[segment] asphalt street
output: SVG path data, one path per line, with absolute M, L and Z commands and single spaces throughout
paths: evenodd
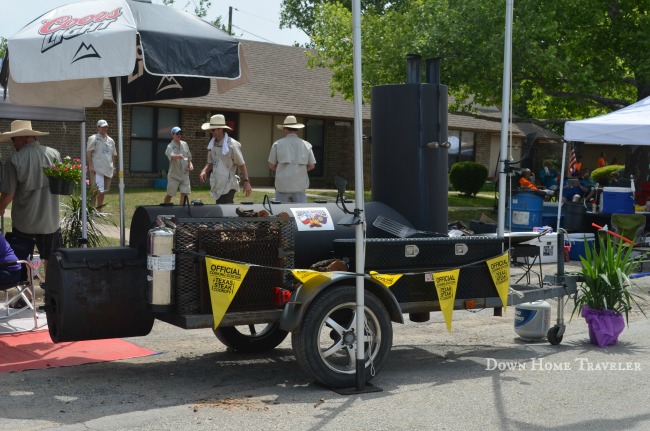
M 440 313 L 433 313 L 430 322 L 394 324 L 394 344 L 386 365 L 370 384 L 380 392 L 342 395 L 312 383 L 296 364 L 288 339 L 270 354 L 240 355 L 227 351 L 209 329 L 185 330 L 157 321 L 150 335 L 128 340 L 161 353 L 152 356 L 119 361 L 0 375 L 0 430 L 284 430 L 297 427 L 302 430 L 468 430 L 650 430 L 650 321 L 635 311 L 617 345 L 605 349 L 589 344 L 586 324 L 580 316 L 569 321 L 572 307 L 566 306 L 567 329 L 562 344 L 553 346 L 544 341 L 526 343 L 513 332 L 514 307 L 509 307 L 504 317 L 494 317 L 491 309 L 474 312 L 455 311 L 452 332 L 448 333 Z M 638 290 L 648 305 L 650 277 L 637 279 Z M 546 272 L 556 268 L 552 265 L 545 265 Z M 552 299 L 554 321 L 556 301 Z

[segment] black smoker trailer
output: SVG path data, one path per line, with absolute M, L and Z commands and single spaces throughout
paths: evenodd
M 215 327 L 205 256 L 252 265 L 214 332 L 219 340 L 238 352 L 259 352 L 275 348 L 291 332 L 294 353 L 300 366 L 317 381 L 333 387 L 353 387 L 356 381 L 356 350 L 359 345 L 355 327 L 356 275 L 348 270 L 297 282 L 290 270 L 307 269 L 316 263 L 335 258 L 351 261 L 350 271 L 354 271 L 354 227 L 337 224 L 346 216 L 343 192 L 334 204 L 306 204 L 250 205 L 239 211 L 237 205 L 150 206 L 137 208 L 132 220 L 129 247 L 58 250 L 48 264 L 46 310 L 50 333 L 54 342 L 116 337 L 144 336 L 149 333 L 156 318 L 186 329 Z M 364 207 L 366 260 L 365 269 L 385 274 L 404 274 L 390 288 L 365 273 L 365 382 L 383 367 L 392 345 L 392 322 L 403 323 L 405 313 L 414 321 L 427 321 L 430 312 L 441 310 L 432 277 L 432 273 L 460 267 L 454 309 L 503 307 L 485 260 L 504 255 L 512 243 L 512 238 L 482 237 L 447 237 L 448 143 L 447 128 L 447 87 L 440 84 L 439 59 L 426 60 L 426 83 L 420 83 L 421 68 L 420 57 L 412 56 L 407 63 L 407 84 L 379 86 L 372 89 L 372 200 Z M 577 288 L 572 278 L 558 275 L 544 285 L 512 285 L 508 305 L 573 294 Z M 415 237 L 399 238 L 373 225 L 381 217 L 417 232 Z M 552 344 L 560 343 L 564 330 L 563 301 L 559 299 L 557 324 L 549 330 L 548 339 Z M 440 232 L 445 237 L 432 237 L 424 232 Z M 269 217 L 238 217 L 252 213 Z
M 204 256 L 253 264 L 215 332 L 219 340 L 237 352 L 262 352 L 275 348 L 291 333 L 294 352 L 301 367 L 316 380 L 332 387 L 354 386 L 356 337 L 355 330 L 355 276 L 353 272 L 333 272 L 331 276 L 299 284 L 291 273 L 291 269 L 307 269 L 316 262 L 333 258 L 354 260 L 353 228 L 335 224 L 345 214 L 334 204 L 283 204 L 272 207 L 275 214 L 306 208 L 326 210 L 334 222 L 333 231 L 299 230 L 300 218 L 296 216 L 238 217 L 235 205 L 209 205 L 185 207 L 150 206 L 137 208 L 131 226 L 130 247 L 59 249 L 48 264 L 46 310 L 50 334 L 55 342 L 148 335 L 156 318 L 185 329 L 212 328 L 214 324 Z M 366 240 L 366 268 L 383 274 L 404 273 L 389 289 L 366 274 L 365 278 L 367 331 L 364 344 L 367 359 L 366 378 L 371 379 L 371 369 L 378 372 L 385 362 L 392 345 L 392 322 L 403 323 L 405 313 L 415 321 L 427 321 L 429 312 L 441 310 L 435 287 L 426 277 L 427 273 L 461 267 L 454 309 L 479 308 L 500 308 L 502 304 L 485 261 L 507 252 L 507 239 L 483 236 L 395 238 L 369 224 L 368 234 L 374 236 Z M 155 283 L 147 262 L 153 257 L 147 246 L 157 229 L 159 216 L 174 223 L 172 231 L 174 269 L 169 272 L 169 303 L 151 303 L 156 297 L 154 290 L 168 285 Z M 510 286 L 522 295 L 510 294 L 508 305 L 567 295 L 575 292 L 575 284 L 560 277 L 555 284 Z M 370 201 L 365 209 L 369 221 L 381 216 L 409 224 L 405 219 L 385 205 Z M 549 341 L 559 344 L 564 328 L 560 312 L 557 325 L 549 330 Z M 255 211 L 263 210 L 262 205 L 245 206 Z

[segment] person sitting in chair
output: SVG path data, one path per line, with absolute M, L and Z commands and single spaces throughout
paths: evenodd
M 559 175 L 558 171 L 554 167 L 552 161 L 547 159 L 543 163 L 543 168 L 540 172 L 540 178 L 543 186 L 547 189 L 553 190 L 557 190 L 558 186 L 558 181 Z
M 531 180 L 532 171 L 526 167 L 522 172 L 522 176 L 519 180 L 519 184 L 521 188 L 536 191 L 540 191 L 548 195 L 552 195 L 555 191 L 548 189 L 541 189 L 536 186 Z
M 586 193 L 589 192 L 589 189 L 585 183 L 580 178 L 579 172 L 573 171 L 570 178 L 565 180 L 563 186 L 563 204 L 569 201 L 576 202 L 581 202 Z
M 0 234 L 0 290 L 4 290 L 12 287 L 21 280 L 22 270 L 22 265 L 18 263 L 10 264 L 8 263 L 19 261 L 11 246 L 6 240 L 4 236 Z M 26 305 L 22 299 L 10 305 L 13 308 L 22 308 Z

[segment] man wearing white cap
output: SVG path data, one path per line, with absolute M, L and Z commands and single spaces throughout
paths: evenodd
M 112 177 L 114 172 L 115 158 L 117 154 L 115 143 L 111 137 L 107 135 L 108 125 L 107 121 L 102 119 L 97 122 L 97 133 L 89 137 L 87 145 L 87 158 L 88 168 L 90 175 L 91 184 L 97 187 L 97 194 L 95 208 L 100 210 L 104 205 L 104 198 L 105 194 L 110 188 Z
M 306 193 L 309 183 L 308 171 L 314 169 L 316 163 L 311 144 L 297 136 L 298 130 L 306 126 L 297 122 L 295 116 L 290 115 L 285 118 L 284 123 L 276 126 L 285 132 L 285 137 L 273 143 L 269 156 L 268 163 L 269 168 L 275 172 L 275 199 L 281 202 L 291 202 L 302 203 L 307 202 Z
M 50 193 L 48 177 L 42 172 L 42 167 L 52 165 L 56 161 L 61 161 L 60 153 L 56 150 L 40 144 L 36 137 L 50 134 L 49 133 L 32 130 L 31 121 L 21 120 L 16 120 L 11 123 L 11 131 L 0 134 L 0 142 L 11 139 L 16 152 L 5 165 L 2 184 L 2 192 L 0 196 L 0 215 L 4 216 L 5 211 L 9 203 L 13 202 L 11 211 L 13 232 L 20 235 L 33 237 L 36 241 L 36 246 L 45 267 L 52 251 L 60 246 L 61 236 L 59 222 L 59 195 Z
M 188 144 L 181 140 L 182 132 L 181 127 L 173 127 L 171 130 L 172 136 L 172 140 L 168 145 L 165 154 L 168 158 L 170 162 L 167 178 L 168 182 L 164 203 L 168 205 L 179 190 L 180 192 L 180 204 L 182 205 L 185 199 L 191 192 L 189 173 L 193 171 L 192 156 Z
M 226 124 L 224 115 L 218 114 L 212 116 L 209 122 L 202 125 L 202 130 L 210 130 L 212 137 L 208 145 L 208 153 L 207 162 L 199 176 L 200 182 L 205 182 L 210 172 L 211 197 L 216 200 L 216 204 L 223 204 L 234 203 L 234 195 L 239 189 L 239 178 L 236 174 L 239 168 L 242 179 L 245 196 L 251 196 L 252 188 L 243 156 L 241 150 L 241 143 L 228 136 L 227 130 L 233 130 Z

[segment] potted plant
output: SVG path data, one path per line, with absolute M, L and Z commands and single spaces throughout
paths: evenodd
M 635 298 L 639 297 L 629 291 L 632 284 L 629 276 L 638 265 L 642 257 L 632 258 L 632 247 L 622 242 L 613 242 L 609 234 L 605 238 L 599 236 L 599 249 L 589 247 L 585 247 L 585 256 L 580 256 L 582 282 L 575 297 L 575 305 L 572 316 L 580 309 L 581 315 L 585 318 L 589 328 L 590 342 L 601 347 L 615 344 L 629 319 L 629 312 L 634 305 L 645 315 Z
M 80 159 L 73 159 L 67 156 L 61 161 L 56 160 L 52 165 L 42 167 L 42 171 L 48 178 L 51 193 L 63 195 L 71 195 L 75 184 L 80 184 L 82 173 L 82 167 Z
M 62 246 L 66 248 L 82 246 L 82 221 L 84 206 L 79 187 L 76 187 L 73 194 L 61 204 L 64 209 L 64 213 L 61 219 L 61 228 Z M 98 190 L 96 186 L 92 186 L 87 189 L 85 206 L 87 215 L 86 222 L 86 245 L 89 247 L 98 247 L 108 242 L 102 230 L 102 225 L 117 226 L 109 213 L 98 211 L 94 206 Z

